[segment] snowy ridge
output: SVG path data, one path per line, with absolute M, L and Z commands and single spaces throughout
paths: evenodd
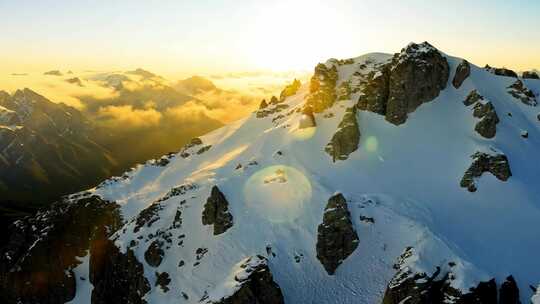
M 284 100 L 287 109 L 259 119 L 255 114 L 201 137 L 202 142 L 166 159 L 162 166 L 150 163 L 136 167 L 121 178 L 112 179 L 88 192 L 119 204 L 126 225 L 112 237 L 121 250 L 133 249 L 153 289 L 143 297 L 150 303 L 196 303 L 209 294 L 215 299 L 236 289 L 231 276 L 238 276 L 237 267 L 249 256 L 265 255 L 275 280 L 282 290 L 286 303 L 380 303 L 387 286 L 397 271 L 392 267 L 406 248 L 413 247 L 412 254 L 401 262 L 400 269 L 416 273 L 433 273 L 438 266 L 453 274 L 452 286 L 464 292 L 481 281 L 495 278 L 499 283 L 512 273 L 520 287 L 522 302 L 527 303 L 533 295 L 528 286 L 540 283 L 540 248 L 538 222 L 540 215 L 540 163 L 536 160 L 540 147 L 540 124 L 537 117 L 539 110 L 521 102 L 507 92 L 516 79 L 494 75 L 476 66 L 471 66 L 471 74 L 457 91 L 449 84 L 434 101 L 421 105 L 401 127 L 390 124 L 379 114 L 358 110 L 357 118 L 361 133 L 359 148 L 347 160 L 334 163 L 324 149 L 336 130 L 346 109 L 354 105 L 362 92 L 353 90 L 368 77 L 376 77 L 376 67 L 388 61 L 392 56 L 383 54 L 370 54 L 349 60 L 329 60 L 325 65 L 338 67 L 337 87 L 348 81 L 353 89 L 349 99 L 339 100 L 330 108 L 316 115 L 317 128 L 299 129 L 300 112 L 309 89 L 305 83 L 295 95 Z M 327 200 L 335 192 L 343 193 L 348 202 L 352 222 L 360 240 L 358 247 L 339 267 L 334 276 L 327 275 L 316 256 L 317 227 L 321 222 Z M 503 183 L 487 172 L 476 180 L 478 191 L 472 194 L 458 184 L 471 162 L 471 155 L 478 151 L 500 151 L 509 158 L 513 176 Z M 200 223 L 203 206 L 215 184 L 227 197 L 235 225 L 223 235 L 214 236 L 211 228 Z M 495 139 L 485 139 L 474 131 L 476 119 L 462 102 L 473 88 L 492 103 L 501 119 Z M 164 257 L 158 267 L 151 267 L 145 260 L 145 252 L 156 238 L 163 242 Z M 134 233 L 138 214 L 152 204 L 160 204 L 152 225 L 143 225 Z M 167 272 L 171 279 L 169 293 L 155 286 L 157 272 Z M 90 286 L 77 290 L 77 303 L 88 303 Z M 524 84 L 538 96 L 540 92 L 540 80 L 525 79 Z M 450 82 L 461 59 L 445 55 L 450 67 Z M 173 191 L 181 185 L 197 185 L 186 191 Z M 171 229 L 177 218 L 178 211 L 181 215 L 181 225 Z M 528 140 L 520 136 L 522 130 L 528 130 Z M 80 266 L 76 273 L 86 276 Z

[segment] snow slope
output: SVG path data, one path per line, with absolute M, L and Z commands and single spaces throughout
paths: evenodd
M 269 255 L 269 265 L 275 280 L 281 287 L 286 303 L 380 303 L 388 283 L 395 273 L 392 265 L 407 246 L 414 247 L 415 256 L 407 261 L 408 267 L 416 272 L 434 273 L 435 267 L 454 262 L 452 286 L 466 291 L 480 281 L 495 278 L 499 283 L 512 273 L 520 288 L 522 302 L 527 303 L 533 297 L 528 285 L 537 286 L 540 281 L 540 228 L 540 161 L 540 124 L 537 118 L 538 108 L 525 105 L 506 92 L 515 79 L 497 76 L 471 64 L 471 74 L 458 90 L 450 84 L 454 72 L 461 59 L 446 55 L 451 71 L 449 84 L 434 101 L 421 105 L 402 126 L 392 125 L 375 113 L 359 111 L 357 115 L 361 134 L 359 149 L 351 154 L 347 160 L 335 162 L 323 149 L 334 133 L 346 109 L 356 102 L 359 92 L 316 116 L 316 129 L 300 130 L 296 127 L 302 115 L 296 111 L 303 105 L 309 85 L 304 85 L 297 94 L 286 99 L 287 109 L 264 118 L 253 115 L 201 137 L 204 146 L 211 145 L 209 150 L 201 154 L 194 153 L 201 146 L 188 149 L 189 157 L 173 156 L 166 166 L 142 165 L 126 174 L 127 178 L 108 181 L 90 192 L 121 205 L 125 226 L 112 237 L 124 252 L 132 240 L 138 241 L 134 250 L 153 289 L 144 298 L 150 303 L 198 303 L 205 295 L 226 294 L 226 287 L 235 288 L 230 276 L 244 258 L 258 254 Z M 333 276 L 328 276 L 316 257 L 317 227 L 322 221 L 323 211 L 330 196 L 339 191 L 347 198 L 353 224 L 360 240 L 358 248 L 346 259 Z M 506 183 L 487 173 L 477 180 L 478 192 L 472 193 L 460 187 L 459 181 L 470 164 L 473 152 L 499 150 L 508 156 L 513 175 Z M 213 185 L 218 186 L 229 202 L 229 209 L 234 218 L 234 226 L 223 235 L 213 236 L 211 226 L 203 226 L 200 219 L 203 207 Z M 473 88 L 494 104 L 500 119 L 495 139 L 484 139 L 473 130 L 477 119 L 462 102 Z M 178 209 L 182 212 L 182 228 L 171 230 L 173 242 L 166 250 L 163 262 L 156 269 L 145 263 L 144 254 L 150 243 L 148 236 L 171 225 Z M 156 222 L 133 233 L 137 214 L 179 185 L 196 185 L 183 195 L 167 198 Z M 392 55 L 368 54 L 338 67 L 339 83 L 352 79 L 360 64 L 368 62 L 363 74 L 371 71 L 370 65 L 387 61 Z M 155 286 L 156 272 L 168 272 L 171 278 L 168 293 Z M 73 303 L 89 303 L 91 288 L 88 282 L 77 282 L 83 285 Z M 538 95 L 540 91 L 540 80 L 524 80 L 525 84 Z M 87 261 L 76 269 L 77 276 L 88 277 Z M 208 252 L 197 258 L 197 248 L 206 248 Z M 373 217 L 374 223 L 360 220 L 360 216 Z M 524 129 L 530 136 L 526 139 L 520 136 Z

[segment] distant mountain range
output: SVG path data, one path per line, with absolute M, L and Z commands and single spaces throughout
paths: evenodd
M 0 90 L 0 224 L 7 224 L 16 218 L 33 213 L 35 209 L 58 199 L 63 195 L 94 186 L 101 180 L 122 172 L 136 164 L 177 150 L 192 138 L 219 127 L 223 124 L 201 113 L 195 113 L 190 117 L 177 117 L 169 113 L 182 108 L 185 103 L 197 99 L 187 94 L 217 89 L 210 81 L 198 77 L 199 82 L 194 82 L 190 79 L 178 82 L 179 88 L 174 88 L 163 84 L 160 77 L 148 71 L 138 69 L 132 72 L 104 74 L 94 79 L 117 90 L 112 98 L 98 100 L 88 96 L 80 97 L 86 107 L 80 110 L 62 103 L 54 102 L 28 88 L 16 91 L 12 94 Z M 159 119 L 154 123 L 143 128 L 123 123 L 122 117 L 114 116 L 114 109 L 129 109 L 135 112 L 149 110 L 148 101 L 152 101 L 151 110 Z M 129 75 L 136 75 L 144 78 L 139 82 L 134 82 Z M 58 71 L 45 73 L 56 77 L 63 74 Z M 84 85 L 83 81 L 78 78 L 73 84 Z M 103 109 L 109 109 L 114 117 L 110 117 Z M 132 111 L 121 115 L 128 117 Z M 184 90 L 181 83 L 186 83 Z

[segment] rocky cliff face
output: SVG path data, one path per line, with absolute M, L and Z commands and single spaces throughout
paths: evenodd
M 55 203 L 50 210 L 41 212 L 34 217 L 27 218 L 18 221 L 11 226 L 9 242 L 0 251 L 0 293 L 7 303 L 63 303 L 72 299 L 76 295 L 75 278 L 72 270 L 80 263 L 76 257 L 84 257 L 98 235 L 109 235 L 119 227 L 121 223 L 118 211 L 118 206 L 94 196 L 68 199 Z
M 332 156 L 333 161 L 347 159 L 349 155 L 357 149 L 360 141 L 360 133 L 356 115 L 356 107 L 353 107 L 346 110 L 345 114 L 342 119 L 335 134 L 333 136 L 331 140 L 325 148 L 325 151 Z
M 428 43 L 410 44 L 399 53 L 395 54 L 390 62 L 380 67 L 378 71 L 372 75 L 365 87 L 363 96 L 361 96 L 358 105 L 360 109 L 372 111 L 379 114 L 385 115 L 386 120 L 395 125 L 403 124 L 407 118 L 407 114 L 412 112 L 423 103 L 431 101 L 438 96 L 440 91 L 446 88 L 449 76 L 449 66 L 446 58 L 442 56 L 440 52 Z

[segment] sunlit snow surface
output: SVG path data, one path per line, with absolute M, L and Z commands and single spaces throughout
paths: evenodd
M 153 289 L 144 298 L 151 303 L 198 303 L 203 296 L 227 285 L 232 270 L 243 258 L 256 254 L 267 255 L 266 249 L 269 245 L 276 256 L 270 255 L 269 264 L 276 281 L 281 287 L 287 303 L 379 303 L 388 282 L 395 272 L 392 266 L 406 246 L 414 246 L 416 254 L 407 264 L 414 271 L 430 273 L 451 261 L 456 263 L 454 286 L 463 290 L 494 276 L 500 284 L 511 273 L 518 282 L 523 303 L 529 302 L 532 295 L 529 285 L 537 286 L 540 281 L 540 162 L 538 156 L 540 149 L 539 123 L 536 116 L 540 110 L 523 104 L 509 95 L 506 90 L 516 79 L 496 76 L 474 66 L 469 77 L 457 91 L 450 83 L 459 60 L 448 56 L 451 72 L 449 83 L 437 99 L 421 106 L 400 126 L 390 125 L 380 115 L 362 111 L 358 115 L 361 134 L 360 147 L 345 160 L 334 163 L 324 148 L 334 134 L 346 108 L 355 101 L 341 101 L 324 113 L 316 114 L 317 127 L 304 130 L 297 129 L 301 113 L 295 112 L 273 122 L 273 116 L 258 118 L 253 115 L 202 137 L 203 145 L 213 145 L 207 152 L 184 159 L 177 155 L 166 167 L 140 166 L 129 174 L 129 179 L 116 182 L 93 191 L 104 198 L 120 203 L 127 226 L 116 234 L 116 244 L 125 250 L 130 241 L 171 225 L 177 208 L 182 210 L 183 228 L 172 230 L 174 240 L 181 234 L 186 234 L 182 247 L 172 244 L 159 268 L 151 268 L 144 260 L 144 253 L 150 242 L 141 241 L 134 250 Z M 360 239 L 359 248 L 337 269 L 335 276 L 328 276 L 316 257 L 317 226 L 321 223 L 327 200 L 334 192 L 341 192 L 347 198 L 353 223 Z M 472 194 L 459 186 L 459 181 L 471 162 L 470 154 L 491 149 L 500 150 L 508 156 L 513 176 L 505 183 L 486 173 L 477 181 L 478 191 Z M 471 107 L 465 107 L 462 102 L 473 88 L 493 103 L 500 118 L 495 139 L 488 140 L 476 135 Z M 223 235 L 213 236 L 212 226 L 202 226 L 201 212 L 213 185 L 218 185 L 230 204 L 229 208 L 234 218 L 234 226 Z M 134 233 L 132 219 L 143 209 L 175 187 L 187 183 L 197 184 L 197 189 L 164 202 L 159 221 Z M 390 55 L 371 54 L 354 59 L 356 64 L 339 67 L 340 82 L 353 76 L 357 64 L 367 61 L 384 62 Z M 164 271 L 171 275 L 170 291 L 166 293 L 154 286 L 156 272 Z M 305 84 L 299 93 L 285 101 L 289 106 L 282 114 L 301 106 L 308 88 Z M 91 287 L 78 288 L 76 303 L 86 303 Z M 536 93 L 540 94 L 540 80 L 525 80 L 526 85 Z M 196 264 L 195 250 L 208 247 L 208 253 Z M 360 215 L 375 218 L 375 224 L 361 222 Z M 521 130 L 528 130 L 529 138 L 524 140 L 520 135 Z M 76 271 L 78 276 L 86 276 L 80 265 Z M 190 297 L 187 301 L 181 297 L 182 291 Z M 185 261 L 184 267 L 178 267 L 179 261 Z

